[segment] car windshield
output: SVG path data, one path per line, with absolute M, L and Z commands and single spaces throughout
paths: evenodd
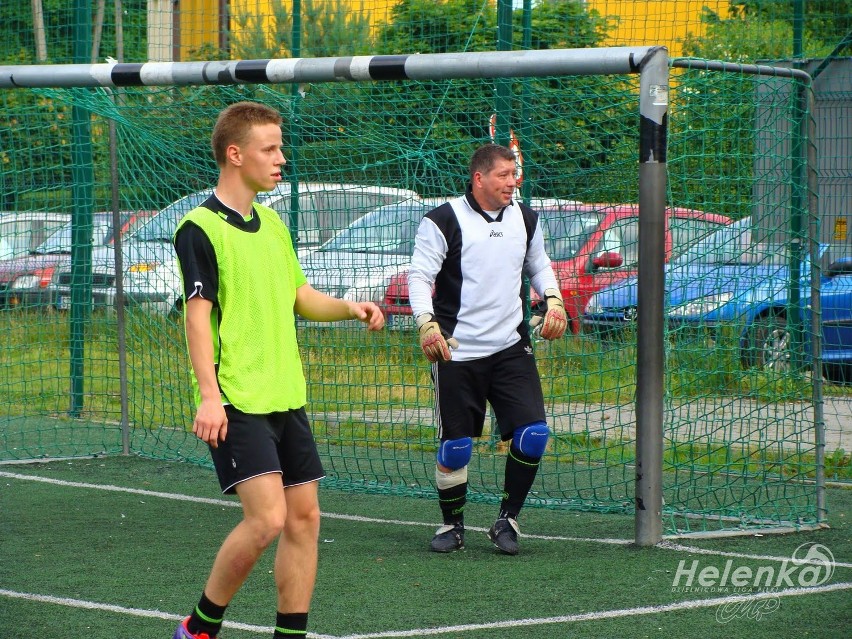
M 745 219 L 723 228 L 693 245 L 682 255 L 673 262 L 677 264 L 732 265 L 749 265 L 782 266 L 787 264 L 789 259 L 789 250 L 785 244 L 756 242 L 749 219 Z
M 421 205 L 389 205 L 380 208 L 360 218 L 341 231 L 317 250 L 323 252 L 344 252 L 412 255 L 414 240 L 420 221 L 429 208 Z
M 170 242 L 178 224 L 184 215 L 207 200 L 212 193 L 212 190 L 205 190 L 184 197 L 169 205 L 159 212 L 130 237 L 136 241 L 151 242 Z
M 545 248 L 551 260 L 563 260 L 575 257 L 587 241 L 589 237 L 598 227 L 603 217 L 603 214 L 588 211 L 580 212 L 562 211 L 546 209 L 540 211 L 540 223 L 545 242 Z
M 54 233 L 32 251 L 35 254 L 56 254 L 71 253 L 72 243 L 72 223 L 69 222 Z M 92 237 L 93 245 L 101 245 L 109 243 L 112 237 L 111 213 L 110 216 L 96 214 L 93 219 Z

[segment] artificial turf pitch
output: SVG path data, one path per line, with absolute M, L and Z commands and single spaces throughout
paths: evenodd
M 747 636 L 754 639 L 800 636 L 826 638 L 848 637 L 852 611 L 852 490 L 829 488 L 830 529 L 806 533 L 679 541 L 680 547 L 635 548 L 632 516 L 526 508 L 520 517 L 522 551 L 516 558 L 498 554 L 483 533 L 496 515 L 496 506 L 473 503 L 467 507 L 466 549 L 446 556 L 428 552 L 428 542 L 439 522 L 436 501 L 321 489 L 320 568 L 308 627 L 313 636 L 327 638 L 453 637 L 459 639 L 705 637 Z M 0 639 L 48 637 L 155 639 L 171 637 L 177 622 L 196 603 L 215 552 L 240 515 L 234 499 L 221 497 L 213 471 L 191 465 L 128 456 L 0 465 Z M 815 542 L 830 550 L 836 561 L 831 579 L 818 589 L 764 588 L 688 589 L 672 587 L 680 566 L 717 567 L 721 575 L 728 561 L 732 568 L 777 568 L 803 544 Z M 270 548 L 228 609 L 221 639 L 270 638 L 275 611 L 275 589 Z

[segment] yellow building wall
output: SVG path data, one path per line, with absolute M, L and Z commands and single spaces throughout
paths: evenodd
M 730 0 L 585 0 L 587 6 L 612 19 L 616 25 L 604 45 L 616 46 L 625 45 L 629 46 L 662 44 L 668 46 L 670 58 L 682 55 L 682 41 L 688 34 L 703 35 L 705 29 L 700 20 L 704 7 L 708 7 L 723 17 L 727 17 Z M 219 7 L 223 0 L 179 0 L 179 43 L 180 59 L 186 59 L 190 53 L 204 45 L 219 46 Z M 292 7 L 292 0 L 229 0 L 231 21 L 229 26 L 231 38 L 240 38 L 233 18 L 240 15 L 260 16 L 261 27 L 268 27 L 273 19 L 272 3 Z M 339 0 L 351 5 L 354 11 L 363 10 L 369 14 L 373 25 L 387 21 L 396 0 Z M 324 0 L 332 3 L 338 0 Z M 323 0 L 312 0 L 316 3 Z
M 179 30 L 175 37 L 180 60 L 187 60 L 191 52 L 199 50 L 203 45 L 218 47 L 220 34 L 219 15 L 219 8 L 220 0 L 180 0 L 176 6 L 179 13 L 179 20 L 176 25 Z
M 668 47 L 670 57 L 678 57 L 682 55 L 682 41 L 688 34 L 703 35 L 706 27 L 700 20 L 705 6 L 723 17 L 727 17 L 730 0 L 586 0 L 586 5 L 591 9 L 597 10 L 601 16 L 609 16 L 617 19 L 617 23 L 605 45 L 610 46 L 633 46 L 664 45 Z
M 187 59 L 190 54 L 204 45 L 218 47 L 219 37 L 219 7 L 223 0 L 179 0 L 180 24 L 179 50 L 181 59 Z M 235 21 L 236 16 L 257 16 L 258 23 L 252 24 L 267 30 L 274 19 L 273 5 L 286 7 L 292 12 L 293 0 L 229 0 L 230 13 L 229 38 L 239 39 L 239 28 Z M 373 25 L 386 22 L 394 5 L 397 0 L 340 0 L 343 4 L 349 4 L 353 11 L 363 11 L 368 14 Z M 315 6 L 324 1 L 331 3 L 339 0 L 312 0 Z

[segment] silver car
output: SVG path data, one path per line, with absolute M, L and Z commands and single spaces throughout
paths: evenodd
M 70 213 L 22 211 L 23 212 L 0 212 L 0 260 L 6 260 L 26 256 L 57 230 L 71 220 Z
M 338 231 L 368 212 L 382 205 L 419 199 L 418 194 L 411 190 L 387 187 L 353 184 L 319 183 L 302 183 L 298 189 L 299 215 L 292 213 L 291 184 L 282 182 L 275 190 L 258 195 L 258 201 L 276 211 L 290 228 L 298 255 L 302 257 L 328 240 Z
M 126 238 L 122 243 L 123 287 L 126 304 L 139 305 L 163 313 L 174 313 L 181 310 L 182 302 L 181 280 L 171 239 L 179 222 L 186 213 L 203 203 L 213 193 L 210 188 L 183 197 L 162 210 L 137 231 Z M 343 226 L 377 206 L 396 201 L 417 198 L 416 192 L 399 189 L 350 184 L 302 183 L 298 186 L 299 214 L 291 216 L 291 184 L 282 182 L 275 190 L 259 195 L 259 202 L 273 208 L 295 232 L 297 253 L 303 257 L 320 243 L 321 238 L 334 232 L 333 223 Z M 113 250 L 103 248 L 93 252 L 93 301 L 95 305 L 113 306 L 117 292 Z M 70 298 L 71 273 L 67 268 L 55 275 L 57 308 L 66 308 Z
M 30 307 L 50 306 L 54 304 L 53 295 L 55 291 L 50 286 L 56 271 L 70 265 L 73 234 L 71 219 L 25 256 L 0 261 L 0 308 L 9 306 Z M 112 244 L 114 238 L 113 223 L 113 212 L 95 212 L 92 217 L 91 239 L 93 247 Z M 140 211 L 138 212 L 121 212 L 119 217 L 121 222 L 120 231 L 122 236 L 131 233 L 150 217 L 150 212 Z
M 413 327 L 414 323 L 409 305 L 406 313 L 388 305 L 386 296 L 391 286 L 406 278 L 414 246 L 414 239 L 423 216 L 432 209 L 446 202 L 447 198 L 423 199 L 383 206 L 355 221 L 300 262 L 309 283 L 315 288 L 331 295 L 352 301 L 372 301 L 379 305 L 385 314 L 388 328 L 405 330 Z M 542 214 L 559 215 L 561 207 L 578 204 L 570 200 L 548 199 L 533 199 L 531 205 Z M 333 326 L 325 323 L 317 326 Z
M 420 222 L 425 214 L 436 206 L 437 202 L 413 200 L 381 207 L 359 218 L 328 241 L 301 260 L 302 268 L 309 283 L 315 288 L 330 295 L 353 301 L 371 301 L 381 303 L 390 280 L 401 273 L 406 272 L 410 264 L 415 236 Z

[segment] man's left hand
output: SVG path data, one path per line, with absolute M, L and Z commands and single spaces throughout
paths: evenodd
M 349 302 L 352 317 L 366 324 L 368 330 L 374 331 L 381 330 L 385 324 L 385 320 L 382 312 L 378 306 L 372 302 Z

